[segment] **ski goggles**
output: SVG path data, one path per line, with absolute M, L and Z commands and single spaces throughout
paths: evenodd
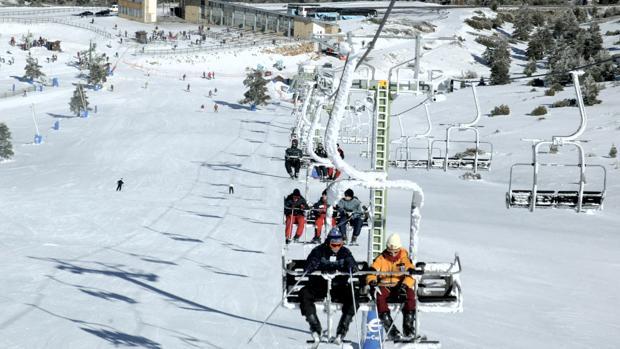
M 387 251 L 390 255 L 394 256 L 398 254 L 400 252 L 400 248 L 396 249 L 389 249 L 388 247 Z
M 338 248 L 342 247 L 344 243 L 343 240 L 339 239 L 337 240 L 331 240 L 329 244 L 331 248 Z

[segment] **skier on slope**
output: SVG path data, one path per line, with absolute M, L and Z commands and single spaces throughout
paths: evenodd
M 390 296 L 395 297 L 402 295 L 406 296 L 403 308 L 403 335 L 406 337 L 415 337 L 415 313 L 416 303 L 414 291 L 414 284 L 415 280 L 410 275 L 392 276 L 387 276 L 368 275 L 366 281 L 370 288 L 370 295 L 376 295 L 375 299 L 379 316 L 387 335 L 390 340 L 394 340 L 400 338 L 400 333 L 393 323 L 387 301 Z M 371 266 L 372 270 L 380 272 L 406 272 L 413 273 L 414 267 L 406 249 L 402 248 L 400 236 L 396 234 L 392 234 L 388 239 L 386 244 L 386 248 L 380 255 L 376 257 Z
M 301 165 L 301 159 L 304 153 L 298 147 L 298 141 L 294 138 L 291 143 L 291 147 L 286 149 L 285 154 L 285 167 L 288 173 L 291 178 L 298 178 L 298 173 L 300 169 Z
M 117 182 L 117 186 L 116 191 L 121 191 L 122 189 L 123 184 L 124 184 L 123 178 L 120 178 Z
M 307 275 L 317 270 L 326 273 L 340 272 L 347 273 L 354 273 L 358 271 L 357 264 L 351 252 L 344 245 L 343 237 L 338 229 L 334 228 L 329 233 L 324 243 L 314 248 L 308 256 L 304 270 Z M 327 293 L 327 281 L 320 275 L 310 275 L 308 284 L 299 291 L 301 312 L 310 326 L 310 330 L 315 341 L 319 343 L 322 330 L 321 325 L 316 313 L 316 308 L 314 302 L 325 297 Z M 345 275 L 335 276 L 332 282 L 331 296 L 342 301 L 342 314 L 337 328 L 334 342 L 341 343 L 346 334 L 357 309 L 354 300 L 354 295 L 348 283 L 349 276 Z
M 338 214 L 338 226 L 346 241 L 346 235 L 347 223 L 353 227 L 353 235 L 351 238 L 351 243 L 355 243 L 360 233 L 363 224 L 364 212 L 361 202 L 354 194 L 353 190 L 349 188 L 345 191 L 344 196 L 337 204 Z
M 323 227 L 324 226 L 327 214 L 327 209 L 329 206 L 327 199 L 327 192 L 325 189 L 322 193 L 321 197 L 313 206 L 313 210 L 315 214 L 315 235 L 311 242 L 316 243 L 321 243 L 321 235 Z M 336 219 L 332 218 L 332 226 L 335 226 L 335 220 Z
M 294 237 L 294 241 L 297 242 L 303 233 L 305 226 L 305 212 L 308 207 L 306 200 L 301 195 L 299 189 L 294 189 L 294 191 L 284 199 L 284 214 L 286 218 L 285 223 L 286 224 L 285 229 L 286 244 L 290 243 L 292 234 L 293 224 L 297 224 L 296 233 Z

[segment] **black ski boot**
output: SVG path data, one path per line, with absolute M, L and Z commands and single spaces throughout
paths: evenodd
M 353 315 L 349 314 L 343 314 L 340 319 L 339 323 L 337 327 L 336 338 L 335 336 L 334 343 L 337 344 L 341 344 L 344 339 L 349 328 L 350 324 L 353 319 Z
M 410 312 L 406 311 L 408 312 L 403 312 L 403 333 L 405 337 L 412 338 L 412 339 L 416 337 L 415 328 L 415 311 Z
M 321 242 L 321 240 L 320 236 L 315 236 L 311 241 L 311 243 L 318 244 L 322 243 Z
M 312 336 L 315 340 L 320 339 L 322 331 L 321 325 L 319 320 L 316 314 L 310 314 L 306 316 L 306 320 L 310 326 L 310 331 L 312 332 Z
M 397 339 L 401 337 L 401 335 L 398 329 L 394 326 L 393 321 L 389 312 L 379 313 L 379 318 L 381 321 L 383 325 L 384 329 L 387 334 L 387 339 L 392 341 Z
M 353 235 L 350 242 L 352 244 L 356 244 L 357 242 L 357 236 Z

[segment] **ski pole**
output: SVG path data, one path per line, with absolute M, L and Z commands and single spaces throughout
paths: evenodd
M 354 290 L 353 281 L 352 269 L 350 267 L 349 270 L 349 282 L 351 286 L 352 298 L 354 310 L 355 311 L 354 316 L 356 331 L 358 346 L 360 348 L 362 347 L 361 344 L 360 330 L 357 318 L 357 308 L 355 298 L 355 294 Z
M 271 317 L 276 311 L 280 305 L 282 301 L 281 299 L 276 305 L 266 318 L 264 319 L 259 327 L 253 334 L 249 339 L 246 344 L 249 344 L 260 331 Z M 303 279 L 307 273 L 307 271 L 304 271 L 304 272 L 297 282 L 295 283 L 289 292 L 288 292 L 284 295 L 283 299 L 285 299 L 292 293 L 295 288 Z

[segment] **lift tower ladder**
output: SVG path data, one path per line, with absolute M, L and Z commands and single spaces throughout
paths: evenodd
M 390 118 L 389 83 L 387 80 L 380 80 L 376 82 L 376 103 L 373 133 L 372 171 L 387 172 L 389 151 L 389 126 Z M 373 215 L 372 236 L 370 253 L 371 251 L 371 261 L 383 251 L 386 229 L 387 189 L 373 189 L 371 195 L 371 199 L 374 208 Z

